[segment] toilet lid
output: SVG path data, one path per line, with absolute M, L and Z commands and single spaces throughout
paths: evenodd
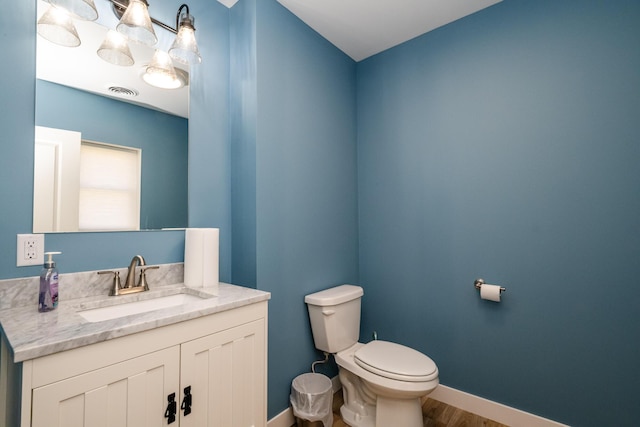
M 398 344 L 379 340 L 375 340 L 363 346 L 355 352 L 354 359 L 359 366 L 368 371 L 387 378 L 403 381 L 416 382 L 428 381 L 432 380 L 438 376 L 438 372 L 436 364 L 427 356 L 411 348 Z

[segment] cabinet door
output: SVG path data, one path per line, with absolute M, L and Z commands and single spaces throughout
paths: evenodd
M 167 420 L 164 416 L 168 395 L 177 391 L 179 383 L 179 363 L 180 351 L 178 345 L 170 348 L 152 353 L 54 383 L 34 389 L 32 407 L 32 427 L 50 427 L 54 426 L 67 427 L 136 427 L 167 426 Z
M 185 387 L 191 386 L 192 404 L 190 414 L 184 416 L 184 411 L 180 411 L 180 427 L 266 427 L 266 363 L 265 320 L 261 319 L 188 342 L 181 346 L 181 402 L 183 401 Z

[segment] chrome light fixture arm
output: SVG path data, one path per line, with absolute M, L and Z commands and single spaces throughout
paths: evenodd
M 177 34 L 181 24 L 183 25 L 187 25 L 193 29 L 195 32 L 195 29 L 190 18 L 190 13 L 189 8 L 187 4 L 182 4 L 179 8 L 176 15 L 176 25 L 175 30 L 171 30 Z M 183 9 L 186 9 L 186 18 L 181 22 L 180 23 L 180 19 Z
M 106 0 L 112 2 L 114 12 L 119 19 L 121 18 L 125 11 L 128 6 L 128 0 Z M 152 23 L 157 25 L 162 28 L 175 34 L 177 34 L 178 30 L 178 25 L 174 28 L 152 17 L 150 17 Z M 141 0 L 148 6 L 149 6 L 148 2 L 145 0 Z M 180 16 L 180 8 L 177 15 Z M 187 7 L 187 13 L 188 11 L 188 5 Z M 182 5 L 181 7 L 187 5 Z

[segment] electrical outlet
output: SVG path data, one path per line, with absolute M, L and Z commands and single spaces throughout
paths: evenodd
M 44 265 L 44 234 L 17 234 L 17 266 L 21 266 Z

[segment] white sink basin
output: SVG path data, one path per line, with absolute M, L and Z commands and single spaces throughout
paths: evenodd
M 126 303 L 81 311 L 77 313 L 89 322 L 97 322 L 114 319 L 130 315 L 144 313 L 161 309 L 178 306 L 190 302 L 200 301 L 204 298 L 188 294 L 180 294 L 173 295 Z

